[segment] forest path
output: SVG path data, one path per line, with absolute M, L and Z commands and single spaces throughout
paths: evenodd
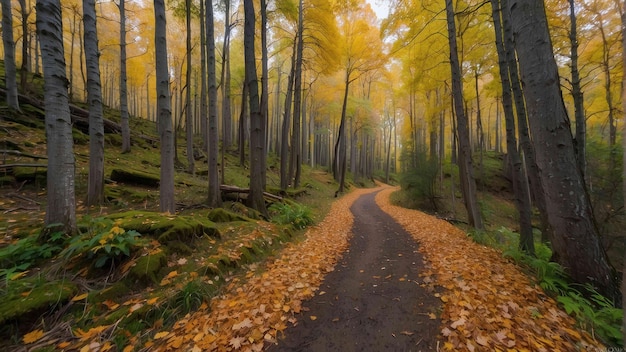
M 156 333 L 150 347 L 154 351 L 364 351 L 415 351 L 435 349 L 441 351 L 599 351 L 607 350 L 587 333 L 576 328 L 576 322 L 510 261 L 503 258 L 500 252 L 475 243 L 461 230 L 444 221 L 418 211 L 390 205 L 389 196 L 396 188 L 382 186 L 375 189 L 356 189 L 334 202 L 328 215 L 321 223 L 309 229 L 302 240 L 288 244 L 276 257 L 261 265 L 251 264 L 246 275 L 229 278 L 222 293 L 193 313 L 178 321 L 170 330 Z
M 436 351 L 436 340 L 439 330 L 439 320 L 434 318 L 442 303 L 440 299 L 434 296 L 435 291 L 419 285 L 419 274 L 426 270 L 416 241 L 392 218 L 381 210 L 375 201 L 375 192 L 358 197 L 350 209 L 354 216 L 352 234 L 347 251 L 333 271 L 326 276 L 317 295 L 303 304 L 304 311 L 296 326 L 285 330 L 285 337 L 268 351 Z

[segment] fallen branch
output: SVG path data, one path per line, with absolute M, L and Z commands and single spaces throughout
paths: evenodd
M 47 164 L 38 164 L 20 163 L 15 163 L 11 164 L 0 164 L 0 169 L 8 169 L 16 167 L 31 167 L 35 168 L 40 167 L 47 168 Z
M 8 154 L 26 157 L 32 158 L 37 160 L 40 159 L 48 159 L 48 157 L 47 156 L 37 155 L 25 153 L 15 150 L 0 150 L 0 154 Z
M 8 196 L 10 197 L 17 198 L 34 203 L 38 205 L 42 204 L 41 203 L 27 197 L 20 195 L 16 193 L 9 193 Z

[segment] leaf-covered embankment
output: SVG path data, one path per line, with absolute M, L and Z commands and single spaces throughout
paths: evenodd
M 157 351 L 180 350 L 206 351 L 211 350 L 262 350 L 265 343 L 275 343 L 277 335 L 287 328 L 287 322 L 295 322 L 295 314 L 301 311 L 301 302 L 313 296 L 326 273 L 332 271 L 338 259 L 346 249 L 353 221 L 349 207 L 360 195 L 374 191 L 370 189 L 355 191 L 341 198 L 333 204 L 328 216 L 318 225 L 307 231 L 305 239 L 301 242 L 288 245 L 281 253 L 280 257 L 254 272 L 250 271 L 246 276 L 244 286 L 241 279 L 233 279 L 225 289 L 224 294 L 213 299 L 208 306 L 204 305 L 197 312 L 178 321 L 171 330 L 155 333 L 153 342 L 147 345 Z
M 378 194 L 376 198 L 378 205 L 400 223 L 420 244 L 420 249 L 432 266 L 433 272 L 423 274 L 427 276 L 433 275 L 435 282 L 446 290 L 440 297 L 444 303 L 441 333 L 447 341 L 443 344 L 446 350 L 463 351 L 485 350 L 504 351 L 574 351 L 603 347 L 587 333 L 579 331 L 575 326 L 574 319 L 561 310 L 553 299 L 547 295 L 513 264 L 504 259 L 501 254 L 493 249 L 474 243 L 459 229 L 446 222 L 420 212 L 390 205 L 389 196 L 394 189 L 388 188 Z

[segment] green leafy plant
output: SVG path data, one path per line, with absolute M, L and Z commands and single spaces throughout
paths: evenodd
M 552 253 L 547 245 L 536 243 L 537 257 L 530 256 L 521 251 L 517 246 L 512 245 L 503 252 L 504 256 L 510 258 L 523 268 L 530 271 L 544 291 L 555 296 L 557 301 L 562 305 L 566 312 L 576 318 L 580 326 L 585 329 L 591 331 L 605 342 L 614 345 L 623 346 L 623 336 L 619 327 L 623 317 L 623 310 L 615 307 L 612 301 L 598 293 L 591 285 L 578 285 L 570 282 L 569 278 L 563 267 L 557 263 L 548 261 Z
M 102 268 L 107 262 L 112 262 L 125 256 L 129 258 L 132 250 L 140 247 L 144 242 L 138 237 L 142 236 L 136 231 L 123 229 L 119 223 L 114 223 L 110 220 L 101 218 L 95 220 L 88 233 L 84 235 L 73 238 L 68 246 L 61 254 L 67 259 L 79 257 L 83 257 L 87 259 L 95 259 L 94 264 L 95 268 Z
M 4 278 L 7 285 L 9 281 L 21 277 L 25 270 L 42 260 L 51 258 L 62 250 L 67 238 L 63 232 L 52 232 L 45 243 L 39 243 L 36 236 L 25 237 L 10 245 L 0 249 L 0 279 Z
M 282 225 L 290 224 L 297 229 L 303 229 L 313 223 L 312 213 L 310 209 L 305 206 L 294 203 L 293 204 L 281 203 L 274 203 L 269 209 L 272 215 L 272 221 Z

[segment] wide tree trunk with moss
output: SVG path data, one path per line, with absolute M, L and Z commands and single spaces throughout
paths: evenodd
M 45 224 L 57 226 L 67 233 L 72 233 L 76 230 L 75 171 L 75 161 L 73 149 L 72 124 L 69 106 L 65 59 L 64 54 L 61 6 L 59 0 L 39 0 L 36 6 L 37 14 L 36 25 L 41 44 L 41 49 L 44 78 L 44 94 L 48 165 L 47 174 L 47 199 Z
M 576 157 L 570 123 L 562 97 L 559 82 L 558 69 L 554 57 L 543 0 L 511 0 L 509 5 L 521 76 L 528 113 L 528 117 L 540 179 L 546 198 L 548 220 L 554 232 L 552 240 L 553 258 L 564 267 L 574 280 L 581 283 L 590 283 L 601 293 L 617 301 L 621 300 L 616 275 L 608 260 L 600 241 L 586 187 Z

